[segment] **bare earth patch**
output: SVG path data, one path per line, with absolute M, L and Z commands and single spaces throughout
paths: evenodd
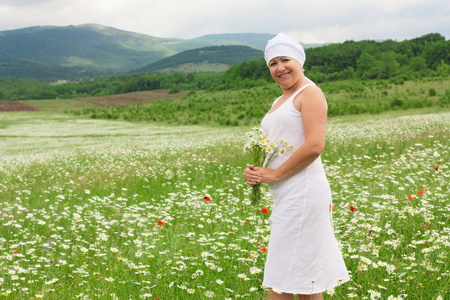
M 6 101 L 4 102 L 0 102 L 0 111 L 38 111 L 38 109 L 36 108 L 20 102 Z

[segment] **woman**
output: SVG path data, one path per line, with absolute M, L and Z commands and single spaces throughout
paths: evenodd
M 275 158 L 267 168 L 250 166 L 244 172 L 244 177 L 248 185 L 255 185 L 259 183 L 268 183 L 273 199 L 273 209 L 269 220 L 271 232 L 264 274 L 263 286 L 269 288 L 269 300 L 294 299 L 294 294 L 298 295 L 299 299 L 318 300 L 322 299 L 322 292 L 345 282 L 349 277 L 334 235 L 330 219 L 331 191 L 321 161 L 320 155 L 325 145 L 327 107 L 325 98 L 321 90 L 303 74 L 303 66 L 305 59 L 305 53 L 299 42 L 290 36 L 280 34 L 268 41 L 265 53 L 265 59 L 272 77 L 280 86 L 283 94 L 274 103 L 271 109 L 263 119 L 261 125 L 270 140 L 277 142 L 283 137 L 295 147 L 295 151 Z

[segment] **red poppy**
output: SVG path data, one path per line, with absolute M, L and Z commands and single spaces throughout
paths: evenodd
M 246 221 L 242 224 L 247 227 L 248 227 L 248 221 Z
M 227 233 L 228 236 L 233 235 L 234 235 L 234 232 L 230 231 L 231 232 Z
M 262 211 L 260 212 L 267 214 L 269 212 L 268 209 L 264 208 L 260 210 Z
M 158 220 L 158 225 L 161 226 L 165 223 L 161 220 Z
M 18 251 L 16 248 L 14 251 L 15 254 L 19 252 Z
M 206 201 L 211 201 L 211 198 L 207 196 L 205 196 L 202 198 Z
M 427 246 L 427 243 L 426 242 L 422 245 Z
M 355 207 L 351 206 L 350 205 L 350 209 L 352 212 L 356 212 L 357 210 Z
M 36 163 L 38 160 L 39 159 L 35 159 Z
M 334 208 L 335 207 L 330 204 L 329 206 L 329 210 L 331 210 L 331 212 Z
M 439 165 L 436 165 L 435 170 L 437 171 L 439 169 Z
M 424 192 L 421 188 L 418 192 L 418 194 L 424 195 L 423 194 Z
M 249 259 L 252 259 L 253 257 L 250 253 L 249 255 Z
M 409 200 L 413 200 L 414 199 L 411 195 L 407 195 L 407 197 Z
M 268 252 L 268 249 L 263 245 L 261 249 L 260 250 L 264 252 Z

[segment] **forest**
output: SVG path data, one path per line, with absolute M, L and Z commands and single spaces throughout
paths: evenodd
M 305 75 L 317 83 L 331 82 L 339 80 L 358 80 L 389 79 L 392 83 L 400 84 L 407 80 L 413 80 L 425 77 L 447 77 L 450 73 L 450 41 L 438 33 L 432 33 L 416 38 L 402 41 L 386 40 L 381 42 L 373 41 L 347 41 L 343 43 L 331 44 L 320 47 L 306 49 Z M 53 81 L 36 79 L 0 78 L 0 101 L 77 98 L 82 97 L 110 95 L 150 90 L 167 89 L 172 93 L 202 90 L 212 91 L 233 90 L 255 87 L 266 86 L 272 82 L 264 59 L 247 61 L 231 66 L 225 73 L 147 73 L 98 77 L 72 82 L 57 83 Z

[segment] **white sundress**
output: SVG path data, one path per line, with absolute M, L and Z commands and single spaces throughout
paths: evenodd
M 264 273 L 263 286 L 285 293 L 300 294 L 312 294 L 319 293 L 339 285 L 349 280 L 349 276 L 334 234 L 330 217 L 331 191 L 319 156 L 312 164 L 295 175 L 285 180 L 269 185 L 273 200 L 273 207 L 269 222 L 271 231 Z M 304 143 L 305 139 L 301 114 L 293 105 L 294 98 L 304 89 L 316 84 L 312 83 L 305 85 L 274 111 L 264 117 L 261 124 L 262 128 L 270 140 L 278 143 L 281 138 L 286 139 L 296 150 Z M 275 170 L 289 158 L 292 152 L 287 152 L 283 156 L 275 158 L 268 167 Z

